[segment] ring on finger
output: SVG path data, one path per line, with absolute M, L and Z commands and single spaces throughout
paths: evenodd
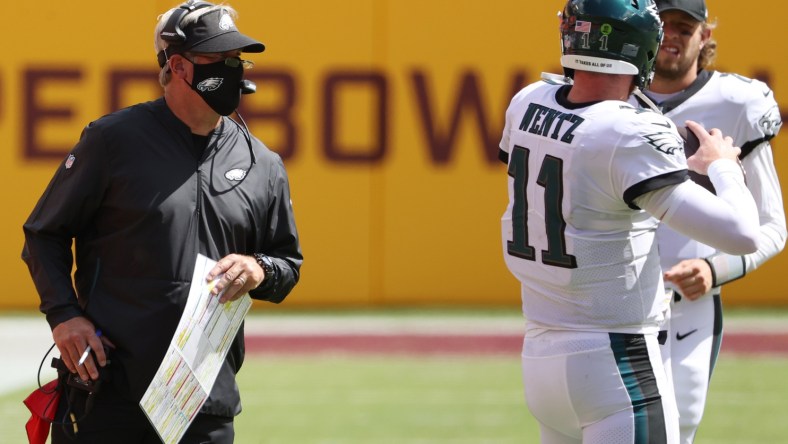
M 244 286 L 246 281 L 245 280 L 243 277 L 239 276 L 240 277 L 236 278 L 234 282 L 240 286 Z

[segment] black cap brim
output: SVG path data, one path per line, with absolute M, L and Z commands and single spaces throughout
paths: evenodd
M 259 53 L 265 51 L 265 46 L 260 42 L 240 33 L 230 15 L 223 8 L 203 14 L 196 22 L 191 24 L 183 30 L 187 40 L 179 47 L 179 52 L 186 51 L 208 53 L 218 53 L 235 50 L 241 50 L 242 52 Z
M 228 32 L 211 37 L 191 46 L 187 50 L 192 52 L 211 53 L 218 53 L 240 49 L 242 52 L 255 53 L 262 53 L 265 49 L 264 44 L 249 37 L 244 35 L 237 31 L 228 31 Z

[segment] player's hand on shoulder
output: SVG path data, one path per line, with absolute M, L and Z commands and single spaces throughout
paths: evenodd
M 700 174 L 707 175 L 708 167 L 715 161 L 721 159 L 729 159 L 737 162 L 738 156 L 741 152 L 740 148 L 733 145 L 733 141 L 731 137 L 723 135 L 719 129 L 715 128 L 708 131 L 696 122 L 687 120 L 686 124 L 688 129 L 694 133 L 698 140 L 699 146 L 695 154 L 687 158 L 688 167 L 693 171 Z

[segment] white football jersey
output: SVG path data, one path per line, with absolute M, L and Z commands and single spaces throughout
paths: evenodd
M 566 97 L 570 87 L 543 81 L 525 87 L 513 99 L 507 111 L 505 127 L 500 145 L 501 160 L 508 164 L 509 203 L 502 219 L 503 250 L 507 266 L 522 284 L 523 311 L 530 328 L 541 328 L 630 333 L 656 332 L 668 305 L 662 282 L 655 240 L 656 220 L 632 202 L 644 193 L 687 180 L 687 168 L 681 140 L 671 120 L 655 112 L 639 110 L 623 101 L 606 101 L 572 105 Z
M 697 79 L 690 87 L 659 104 L 665 116 L 671 119 L 678 125 L 684 125 L 685 120 L 694 120 L 709 130 L 713 128 L 720 128 L 724 135 L 732 137 L 734 145 L 742 148 L 741 157 L 748 175 L 747 183 L 757 202 L 762 223 L 773 221 L 784 228 L 785 222 L 779 183 L 774 170 L 771 149 L 767 152 L 753 151 L 764 142 L 771 140 L 778 132 L 782 124 L 779 107 L 770 88 L 762 82 L 737 75 L 712 71 L 701 71 Z M 714 248 L 694 240 L 663 224 L 658 229 L 657 235 L 663 269 L 667 270 L 682 260 L 707 257 L 717 252 Z M 775 242 L 759 242 L 759 250 L 765 250 L 746 257 L 747 269 L 750 270 L 778 252 Z M 691 174 L 692 179 L 708 188 L 708 179 Z M 629 102 L 638 105 L 634 95 Z

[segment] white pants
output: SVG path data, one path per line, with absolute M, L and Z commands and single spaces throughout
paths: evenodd
M 549 331 L 536 334 L 527 333 L 523 344 L 522 366 L 526 402 L 531 412 L 540 424 L 541 442 L 545 444 L 674 444 L 678 442 L 678 416 L 674 395 L 663 366 L 656 335 L 645 335 L 592 332 Z
M 664 365 L 670 366 L 679 413 L 680 431 L 680 443 L 685 444 L 692 444 L 703 414 L 711 375 L 719 353 L 722 337 L 722 311 L 718 287 L 695 301 L 683 298 L 671 304 L 671 311 L 668 323 L 668 341 L 661 349 L 665 358 Z

